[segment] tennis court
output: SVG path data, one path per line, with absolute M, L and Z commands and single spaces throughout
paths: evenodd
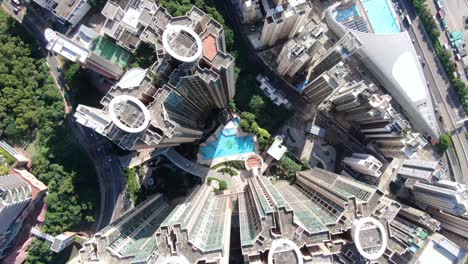
M 95 46 L 94 44 L 93 52 L 100 56 L 105 58 L 115 65 L 122 69 L 126 67 L 131 57 L 131 53 L 128 51 L 120 47 L 113 43 L 113 41 L 108 38 L 104 36 L 100 36 L 97 40 Z

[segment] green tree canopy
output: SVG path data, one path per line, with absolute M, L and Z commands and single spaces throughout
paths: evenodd
M 297 163 L 292 159 L 285 155 L 280 159 L 279 164 L 285 173 L 288 178 L 293 177 L 295 177 L 296 173 L 300 171 L 301 171 L 302 168 L 300 164 Z
M 249 103 L 249 107 L 250 111 L 256 115 L 257 115 L 262 111 L 264 110 L 265 104 L 265 103 L 262 97 L 258 95 L 253 95 Z
M 446 151 L 450 146 L 452 143 L 450 134 L 446 133 L 447 134 L 442 134 L 439 139 L 439 141 L 436 146 L 438 150 L 442 153 Z
M 0 176 L 3 176 L 8 174 L 9 172 L 9 168 L 5 166 L 1 165 L 0 166 Z
M 219 190 L 220 190 L 222 191 L 227 189 L 227 182 L 224 180 L 220 180 L 219 183 Z

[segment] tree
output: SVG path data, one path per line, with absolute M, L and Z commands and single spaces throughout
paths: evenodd
M 285 155 L 280 159 L 279 164 L 280 166 L 283 170 L 288 178 L 295 177 L 296 173 L 300 171 L 301 171 L 301 165 L 297 163 L 293 160 Z
M 442 134 L 439 139 L 439 141 L 436 146 L 436 147 L 440 153 L 444 153 L 450 146 L 452 143 L 450 134 L 446 133 L 447 134 Z
M 218 181 L 219 183 L 219 190 L 222 191 L 227 189 L 227 182 L 224 180 L 220 180 Z
M 250 111 L 256 115 L 257 115 L 263 110 L 264 110 L 265 103 L 262 97 L 258 95 L 254 95 L 251 99 L 249 103 L 249 107 Z
M 0 176 L 3 176 L 8 174 L 9 172 L 9 168 L 5 166 L 1 165 L 0 166 Z
M 28 257 L 25 263 L 28 264 L 43 264 L 52 263 L 52 254 L 50 250 L 50 248 L 51 244 L 47 241 L 45 240 L 41 240 L 37 238 L 34 238 L 32 243 L 28 251 Z
M 64 78 L 69 84 L 75 79 L 81 68 L 81 66 L 80 65 L 76 63 L 72 63 L 72 64 L 67 66 L 65 71 L 64 74 Z

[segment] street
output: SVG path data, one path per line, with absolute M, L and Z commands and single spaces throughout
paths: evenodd
M 442 116 L 441 123 L 439 119 L 439 127 L 442 132 L 448 132 L 452 135 L 453 147 L 447 151 L 447 155 L 451 164 L 455 180 L 459 182 L 468 183 L 468 153 L 467 155 L 468 146 L 465 134 L 466 130 L 466 125 L 460 124 L 456 122 L 466 117 L 460 112 L 461 106 L 457 96 L 454 90 L 449 83 L 449 79 L 444 71 L 440 62 L 434 51 L 433 47 L 419 19 L 416 15 L 415 10 L 405 1 L 401 1 L 412 21 L 412 25 L 408 30 L 409 35 L 414 41 L 414 46 L 417 52 L 425 62 L 423 69 L 429 88 L 435 100 L 434 105 L 439 109 L 435 116 Z
M 111 153 L 111 149 L 112 147 L 109 142 L 103 141 L 101 136 L 98 135 L 93 131 L 76 123 L 71 117 L 69 120 L 75 128 L 74 132 L 77 139 L 82 145 L 89 155 L 95 166 L 96 172 L 99 178 L 99 183 L 101 195 L 101 205 L 99 218 L 97 222 L 96 230 L 99 230 L 113 221 L 119 218 L 122 214 L 123 203 L 122 201 L 125 185 L 125 179 L 122 168 L 118 162 L 118 159 L 113 157 Z
M 446 13 L 445 18 L 449 32 L 453 32 L 458 31 L 463 32 L 464 39 L 466 40 L 468 36 L 468 32 L 464 28 L 464 24 L 463 17 L 466 16 L 468 17 L 468 2 L 464 0 L 448 0 L 444 1 L 443 0 L 445 13 Z M 467 84 L 467 77 L 464 73 L 464 67 L 461 61 L 456 61 L 457 67 L 459 72 L 461 72 L 460 77 Z M 442 30 L 439 40 L 441 44 L 445 43 L 449 43 L 449 41 L 443 30 Z M 428 6 L 435 14 L 437 9 L 433 0 L 427 2 Z

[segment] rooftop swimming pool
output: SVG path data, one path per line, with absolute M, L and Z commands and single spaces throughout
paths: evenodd
M 209 160 L 217 158 L 240 154 L 251 152 L 255 151 L 255 147 L 252 136 L 247 136 L 239 137 L 232 135 L 232 131 L 225 131 L 226 129 L 219 134 L 218 140 L 209 143 L 205 146 L 201 147 L 201 153 L 203 160 Z
M 359 12 L 356 6 L 354 5 L 353 5 L 348 8 L 342 9 L 337 10 L 336 16 L 335 17 L 337 21 L 341 23 L 342 22 L 349 20 L 351 18 L 360 16 Z
M 400 29 L 397 21 L 391 8 L 391 3 L 387 0 L 361 0 L 362 5 L 363 5 L 370 23 L 375 34 L 384 34 L 399 33 Z
M 237 133 L 237 129 L 233 128 L 227 129 L 225 128 L 222 132 L 223 135 L 228 137 L 231 136 L 235 136 Z

